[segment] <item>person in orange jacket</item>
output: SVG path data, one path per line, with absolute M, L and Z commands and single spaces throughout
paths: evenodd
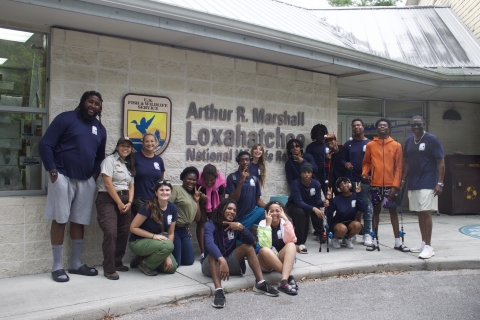
M 402 146 L 392 138 L 390 137 L 391 127 L 391 122 L 385 118 L 381 118 L 374 124 L 377 130 L 378 136 L 366 145 L 366 150 L 362 165 L 362 179 L 370 180 L 371 184 L 370 192 L 372 203 L 374 209 L 373 230 L 378 233 L 379 216 L 382 206 L 388 208 L 395 238 L 395 242 L 394 249 L 404 252 L 409 252 L 409 249 L 403 244 L 399 235 L 399 223 L 397 213 L 397 201 L 402 173 Z M 372 245 L 366 248 L 367 251 L 373 251 L 378 249 L 378 238 L 373 240 Z

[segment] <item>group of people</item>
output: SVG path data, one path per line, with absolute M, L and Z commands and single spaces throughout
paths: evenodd
M 312 141 L 303 153 L 303 142 L 294 139 L 287 142 L 288 159 L 285 169 L 291 192 L 287 205 L 288 212 L 292 219 L 297 237 L 297 252 L 308 253 L 305 244 L 311 219 L 316 239 L 321 242 L 327 241 L 323 218 L 327 217 L 325 224 L 333 235 L 332 248 L 341 248 L 341 241 L 348 248 L 352 248 L 358 234 L 363 235 L 363 242 L 368 252 L 378 250 L 378 231 L 379 217 L 382 207 L 389 210 L 394 236 L 394 249 L 404 252 L 420 252 L 419 258 L 426 259 L 431 258 L 435 253 L 431 245 L 432 223 L 432 211 L 438 211 L 438 197 L 442 192 L 445 169 L 443 147 L 437 137 L 425 131 L 425 122 L 422 116 L 418 115 L 411 119 L 410 124 L 413 135 L 407 138 L 403 147 L 390 136 L 392 128 L 391 122 L 385 118 L 381 118 L 374 124 L 378 135 L 372 141 L 364 136 L 365 124 L 360 118 L 351 121 L 352 137 L 342 145 L 338 144 L 334 134 L 329 134 L 327 128 L 320 124 L 313 127 L 311 133 Z M 410 211 L 418 212 L 422 242 L 414 248 L 409 248 L 402 242 L 397 212 L 401 192 L 407 180 Z M 321 190 L 326 200 L 322 201 Z
M 444 171 L 443 150 L 437 138 L 424 131 L 424 118 L 417 116 L 410 121 L 415 135 L 407 139 L 404 148 L 406 163 L 402 174 L 402 146 L 389 137 L 392 124 L 383 117 L 375 124 L 379 136 L 372 141 L 364 137 L 364 124 L 359 118 L 352 121 L 353 138 L 342 145 L 337 144 L 336 137 L 320 124 L 313 127 L 311 133 L 312 142 L 303 153 L 303 142 L 296 139 L 288 140 L 285 173 L 291 192 L 285 206 L 278 201 L 264 202 L 262 192 L 266 179 L 265 149 L 259 143 L 235 156 L 239 169 L 225 177 L 212 164 L 207 164 L 200 173 L 195 167 L 186 167 L 180 175 L 181 185 L 172 186 L 170 181 L 164 179 L 165 167 L 163 161 L 154 151 L 158 143 L 156 135 L 148 133 L 143 136 L 141 152 L 134 152 L 132 140 L 121 136 L 112 155 L 105 156 L 106 130 L 101 123 L 102 97 L 99 92 L 89 91 L 83 94 L 76 109 L 57 116 L 47 130 L 39 146 L 43 163 L 50 176 L 47 195 L 46 218 L 52 220 L 51 239 L 53 254 L 52 279 L 58 282 L 66 282 L 70 279 L 63 266 L 63 243 L 65 227 L 69 221 L 72 244 L 72 257 L 68 273 L 92 276 L 99 274 L 96 269 L 81 263 L 84 227 L 90 223 L 92 207 L 95 201 L 98 223 L 104 234 L 102 243 L 104 276 L 111 280 L 119 280 L 119 273 L 138 267 L 145 275 L 154 276 L 160 273 L 174 273 L 179 265 L 192 265 L 195 259 L 189 226 L 195 220 L 197 239 L 201 253 L 201 273 L 212 277 L 216 289 L 213 307 L 223 307 L 226 299 L 220 282 L 232 275 L 245 273 L 247 260 L 257 280 L 253 291 L 276 297 L 280 291 L 292 295 L 298 294 L 298 285 L 291 273 L 297 253 L 307 253 L 306 242 L 311 220 L 318 241 L 326 241 L 325 223 L 333 233 L 332 246 L 339 249 L 342 238 L 347 248 L 352 248 L 355 235 L 361 233 L 368 251 L 374 251 L 379 244 L 370 235 L 374 210 L 373 228 L 377 231 L 380 209 L 387 199 L 394 204 L 396 195 L 407 179 L 411 209 L 419 212 L 419 222 L 423 241 L 417 248 L 409 249 L 400 242 L 396 207 L 389 206 L 395 237 L 395 250 L 421 252 L 420 257 L 429 259 L 434 253 L 430 245 L 432 224 L 431 211 L 436 209 L 436 195 L 441 193 Z M 263 271 L 281 273 L 281 280 L 277 291 L 264 280 Z M 122 261 L 128 244 L 135 256 L 128 267 Z

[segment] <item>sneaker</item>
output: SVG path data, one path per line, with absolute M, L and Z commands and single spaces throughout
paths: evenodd
M 350 238 L 351 242 L 353 243 L 357 243 L 357 238 L 355 234 L 354 236 Z
M 256 283 L 254 287 L 253 286 L 253 291 L 255 292 L 264 294 L 268 296 L 277 296 L 279 295 L 279 291 L 272 287 L 266 282 L 268 281 L 264 281 L 260 284 Z
M 346 248 L 351 249 L 355 248 L 354 247 L 352 242 L 352 238 L 345 238 L 344 242 L 345 241 Z
M 366 234 L 363 236 L 364 240 L 364 245 L 367 246 L 372 246 L 373 242 L 372 244 L 372 236 L 370 234 Z
M 338 239 L 334 238 L 332 238 L 332 247 L 336 249 L 340 249 L 341 247 L 341 246 Z
M 213 307 L 217 308 L 221 308 L 225 307 L 226 301 L 225 295 L 223 289 L 220 289 L 215 291 L 214 300 L 212 304 Z
M 150 276 L 157 276 L 158 274 L 159 273 L 155 270 L 150 269 L 144 262 L 140 262 L 138 266 L 138 267 L 145 275 Z
M 435 253 L 432 247 L 428 245 L 425 245 L 422 251 L 419 256 L 419 258 L 424 259 L 428 259 L 435 255 Z
M 423 240 L 421 243 L 416 246 L 412 248 L 410 248 L 410 252 L 418 253 L 422 252 L 425 246 L 425 242 Z

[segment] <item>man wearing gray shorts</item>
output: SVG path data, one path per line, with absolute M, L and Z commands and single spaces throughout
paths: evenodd
M 435 136 L 425 131 L 425 122 L 422 116 L 418 115 L 412 118 L 411 122 L 411 128 L 414 134 L 406 139 L 404 147 L 405 164 L 402 178 L 401 189 L 407 180 L 407 185 L 410 211 L 418 212 L 419 225 L 423 242 L 409 250 L 412 252 L 420 252 L 419 258 L 424 259 L 430 259 L 435 253 L 431 246 L 432 224 L 432 210 L 438 210 L 438 197 L 443 191 L 443 181 L 445 172 L 444 151 L 439 139 Z
M 82 264 L 80 259 L 82 251 L 84 231 L 84 225 L 90 224 L 92 210 L 96 189 L 95 181 L 100 171 L 100 165 L 105 157 L 106 130 L 97 117 L 101 118 L 102 98 L 99 92 L 89 91 L 83 94 L 77 107 L 74 111 L 64 112 L 58 115 L 48 128 L 39 145 L 40 154 L 45 168 L 48 172 L 49 178 L 45 219 L 52 220 L 51 229 L 51 240 L 53 255 L 52 277 L 55 282 L 68 282 L 69 278 L 63 267 L 63 242 L 66 223 L 70 220 L 70 234 L 72 242 L 72 255 L 69 273 L 90 276 L 94 276 L 99 273 L 95 268 Z

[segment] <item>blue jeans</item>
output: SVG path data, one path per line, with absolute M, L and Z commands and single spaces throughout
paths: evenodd
M 255 207 L 251 212 L 246 215 L 240 220 L 238 221 L 249 231 L 250 231 L 253 225 L 257 225 L 259 222 L 265 218 L 265 209 L 261 207 L 257 206 L 255 206 Z
M 177 262 L 178 266 L 183 265 L 192 265 L 195 260 L 194 252 L 189 233 L 186 227 L 176 227 L 174 231 L 174 249 L 172 253 L 174 257 Z
M 366 234 L 370 234 L 371 228 L 372 226 L 373 208 L 371 201 L 370 192 L 369 193 L 370 184 L 364 183 L 362 181 L 361 185 L 362 191 L 362 195 L 366 206 L 366 210 L 363 214 L 363 219 L 364 221 L 363 226 L 362 233 Z

